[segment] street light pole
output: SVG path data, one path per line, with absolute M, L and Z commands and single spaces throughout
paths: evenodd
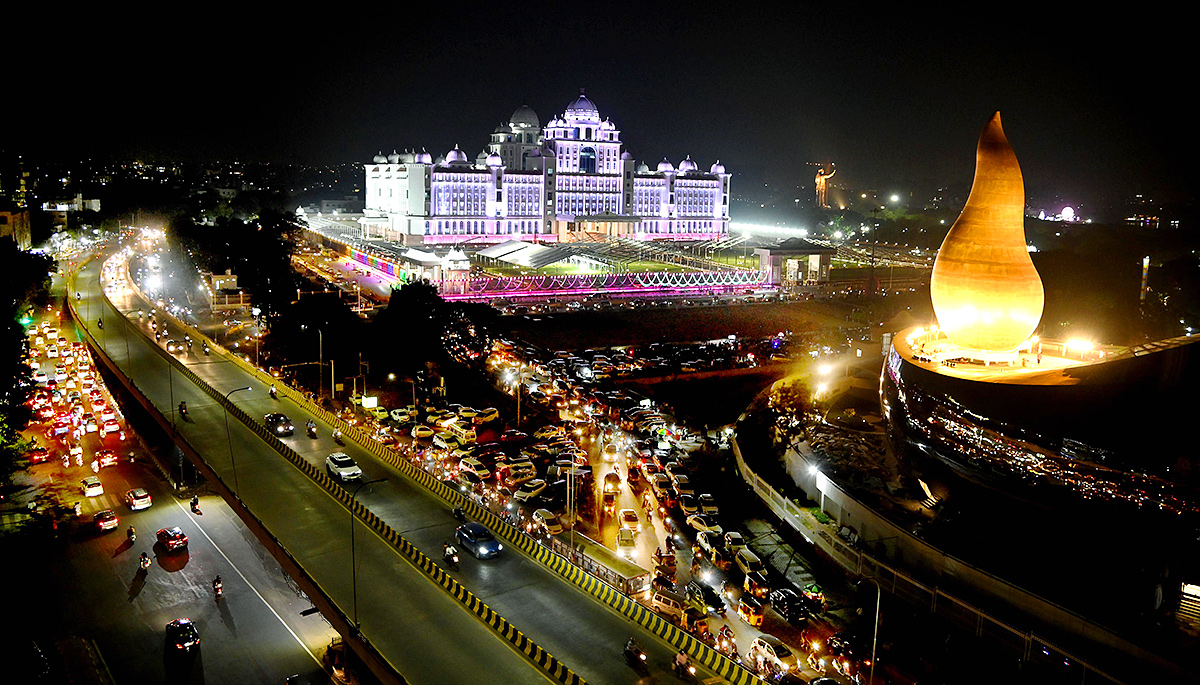
M 874 671 L 876 656 L 876 648 L 879 626 L 881 595 L 881 588 L 878 582 L 875 578 L 866 578 L 862 580 L 875 584 L 877 592 L 877 600 L 875 614 L 875 623 L 872 644 L 870 667 L 868 685 L 874 685 Z
M 246 386 L 231 390 L 225 394 L 226 403 L 223 404 L 224 414 L 224 419 L 227 436 L 227 442 L 229 447 L 229 451 L 235 482 L 235 494 L 240 500 L 240 491 L 238 484 L 236 470 L 236 466 L 228 424 L 228 404 L 230 396 L 234 393 L 239 391 L 250 390 L 250 386 Z
M 353 603 L 353 630 L 356 635 L 360 627 L 357 616 L 357 584 L 355 548 L 355 538 L 354 534 L 355 526 L 355 517 L 353 505 L 360 489 L 364 486 L 384 481 L 384 477 L 367 481 L 363 481 L 358 484 L 352 494 L 352 503 L 349 509 L 350 519 L 351 544 L 352 552 L 352 581 Z

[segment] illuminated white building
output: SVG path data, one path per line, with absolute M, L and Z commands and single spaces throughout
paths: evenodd
M 427 151 L 379 155 L 366 165 L 363 235 L 411 243 L 499 242 L 516 239 L 553 242 L 578 237 L 616 236 L 640 239 L 692 240 L 719 237 L 729 230 L 729 175 L 718 161 L 704 172 L 688 156 L 677 168 L 665 159 L 652 171 L 622 150 L 620 131 L 609 119 L 602 119 L 595 105 L 582 92 L 561 115 L 542 125 L 534 110 L 524 105 L 492 132 L 488 146 L 472 160 L 458 146 L 435 160 Z

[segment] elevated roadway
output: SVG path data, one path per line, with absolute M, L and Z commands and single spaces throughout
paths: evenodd
M 113 294 L 111 304 L 102 294 L 97 260 L 83 266 L 77 280 L 83 297 L 74 305 L 98 344 L 150 402 L 173 423 L 178 432 L 260 520 L 351 621 L 357 619 L 363 636 L 401 673 L 412 682 L 467 682 L 484 674 L 493 683 L 545 682 L 546 676 L 407 561 L 387 541 L 359 523 L 351 540 L 351 516 L 345 505 L 313 481 L 171 365 L 148 324 L 132 313 L 146 305 L 131 295 Z M 461 571 L 451 575 L 545 651 L 551 653 L 583 679 L 595 683 L 629 682 L 637 679 L 621 657 L 622 644 L 633 634 L 648 649 L 653 677 L 668 678 L 674 647 L 538 562 L 508 545 L 499 558 L 480 562 L 464 554 Z M 361 489 L 357 500 L 426 555 L 439 560 L 442 542 L 451 539 L 457 523 L 443 501 L 358 445 L 337 446 L 331 439 L 331 427 L 290 399 L 271 400 L 264 383 L 216 349 L 207 357 L 196 346 L 177 360 L 252 418 L 278 411 L 287 414 L 299 430 L 282 441 L 319 470 L 330 451 L 347 451 L 363 469 L 365 480 L 384 479 Z M 310 417 L 319 423 L 319 439 L 307 438 L 302 427 Z M 180 401 L 187 401 L 190 417 L 181 420 L 175 409 Z M 702 672 L 702 680 L 718 681 L 712 674 Z M 100 315 L 107 322 L 103 329 L 96 325 Z M 351 568 L 357 566 L 357 583 L 352 579 Z

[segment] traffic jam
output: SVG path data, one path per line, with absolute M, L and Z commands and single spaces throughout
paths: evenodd
M 137 447 L 126 431 L 125 418 L 100 377 L 85 343 L 76 339 L 74 330 L 61 325 L 61 312 L 51 310 L 40 321 L 29 324 L 26 330 L 26 359 L 34 388 L 28 403 L 33 417 L 27 433 L 36 443 L 26 456 L 51 481 L 78 482 L 77 489 L 68 489 L 57 505 L 82 529 L 104 536 L 124 528 L 125 541 L 117 550 L 132 557 L 139 547 L 136 525 L 139 512 L 151 508 L 155 502 L 145 487 L 135 486 L 141 470 L 127 470 L 119 474 L 114 467 L 134 461 Z M 178 525 L 158 529 L 144 539 L 137 557 L 137 573 L 147 574 L 155 563 L 170 571 L 186 563 L 188 536 Z M 189 619 L 180 617 L 167 626 L 167 654 L 190 654 L 200 645 L 199 633 Z M 58 531 L 58 517 L 51 518 L 52 529 Z M 198 501 L 193 497 L 193 512 L 199 514 Z
M 826 606 L 823 590 L 816 584 L 793 587 L 751 551 L 744 536 L 722 516 L 710 463 L 696 455 L 703 442 L 650 400 L 621 390 L 605 390 L 571 373 L 572 365 L 551 363 L 566 356 L 499 341 L 486 361 L 498 390 L 512 397 L 519 415 L 507 425 L 497 409 L 451 404 L 390 409 L 374 407 L 367 413 L 374 435 L 435 477 L 461 491 L 545 545 L 566 556 L 728 656 L 764 676 L 815 672 L 856 681 L 868 665 L 860 639 L 835 632 L 818 618 Z M 458 530 L 457 543 L 479 558 L 494 556 L 504 549 L 487 530 L 467 531 L 468 523 Z M 477 535 L 489 541 L 483 553 Z

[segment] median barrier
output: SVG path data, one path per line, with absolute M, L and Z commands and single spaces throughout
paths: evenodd
M 585 681 L 562 662 L 528 638 L 524 634 L 471 592 L 360 502 L 352 498 L 351 493 L 334 481 L 323 471 L 301 456 L 230 400 L 208 384 L 172 355 L 155 345 L 170 365 L 266 442 L 272 448 L 345 506 L 355 516 L 410 561 L 414 567 L 426 574 L 497 634 L 522 652 L 550 678 L 565 685 L 587 685 Z M 337 418 L 293 392 L 293 400 L 306 405 L 305 409 L 323 418 Z M 172 316 L 175 325 L 192 331 L 200 340 L 208 338 Z M 176 439 L 185 443 L 185 439 L 176 432 Z M 236 362 L 243 362 L 234 355 L 230 356 Z
M 382 462 L 452 506 L 462 506 L 467 514 L 565 579 L 661 638 L 673 647 L 684 651 L 701 664 L 735 685 L 744 685 L 759 680 L 748 669 L 697 639 L 677 625 L 541 544 L 491 511 L 384 446 L 361 430 L 309 400 L 306 396 L 214 343 L 213 351 L 220 349 L 231 361 L 256 377 L 266 376 L 276 386 L 280 393 L 314 416 L 341 431 L 346 439 L 353 440 Z M 475 597 L 375 515 L 356 501 L 351 502 L 348 493 L 255 421 L 209 386 L 177 360 L 164 352 L 170 361 L 184 369 L 189 378 L 225 407 L 242 422 L 263 436 L 267 443 L 347 505 L 365 523 L 374 529 L 436 581 L 443 583 L 433 571 L 421 565 L 423 559 L 453 585 L 442 584 L 444 588 L 478 616 L 496 632 L 523 651 L 559 682 L 583 682 L 579 677 L 541 649 Z M 191 330 L 198 339 L 208 339 L 202 333 L 172 316 L 175 325 Z

